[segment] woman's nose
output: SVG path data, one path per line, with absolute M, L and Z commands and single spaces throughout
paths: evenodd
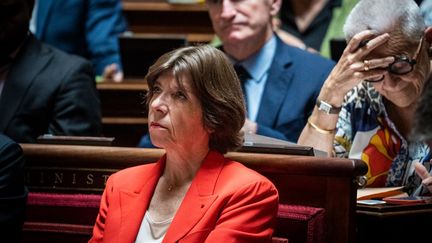
M 166 113 L 168 109 L 168 107 L 165 97 L 161 95 L 158 96 L 153 98 L 151 102 L 150 103 L 150 108 L 155 111 L 160 111 L 158 112 Z

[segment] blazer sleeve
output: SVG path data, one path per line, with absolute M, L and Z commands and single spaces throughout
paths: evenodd
M 118 36 L 127 30 L 127 25 L 126 21 L 122 13 L 121 1 L 117 0 L 90 0 L 88 3 L 88 11 L 85 26 L 85 30 L 88 50 L 91 54 L 90 56 L 95 67 L 97 76 L 102 74 L 105 66 L 114 63 L 118 65 L 121 70 L 121 64 L 119 52 Z
M 56 95 L 56 96 L 48 130 L 49 134 L 64 135 L 87 136 L 100 136 L 102 128 L 101 121 L 101 116 L 100 103 L 97 91 L 91 64 L 85 61 L 80 60 L 75 62 L 69 68 L 68 73 L 64 74 L 64 79 Z
M 278 207 L 278 194 L 276 189 L 270 181 L 263 180 L 258 182 L 247 185 L 240 189 L 230 198 L 222 212 L 217 222 L 214 230 L 210 233 L 205 242 L 243 242 L 247 243 L 256 242 L 270 242 Z
M 111 177 L 109 177 L 104 191 L 101 200 L 99 212 L 94 226 L 93 229 L 93 233 L 92 237 L 89 241 L 89 243 L 94 243 L 103 242 L 104 235 L 105 231 L 105 224 L 107 217 L 109 209 L 109 201 L 111 193 L 113 190 L 113 186 Z

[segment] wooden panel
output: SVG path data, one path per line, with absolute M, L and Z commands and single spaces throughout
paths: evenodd
M 187 34 L 189 42 L 209 42 L 213 37 L 213 31 L 212 26 L 205 4 L 170 4 L 163 1 L 123 0 L 123 8 L 124 14 L 128 22 L 130 30 L 136 33 L 174 33 Z
M 147 83 L 142 80 L 133 79 L 135 80 L 125 80 L 124 82 L 118 83 L 110 81 L 105 81 L 97 84 L 97 90 L 98 90 L 101 102 L 103 130 L 103 135 L 107 137 L 115 137 L 114 145 L 121 146 L 136 147 L 142 135 L 147 132 L 147 112 L 145 104 L 144 106 L 145 95 L 148 89 Z
M 140 82 L 126 80 L 120 83 L 112 82 L 102 82 L 97 84 L 97 88 L 101 100 L 102 110 L 102 117 L 122 117 L 147 118 L 147 110 L 144 104 L 145 98 L 146 93 L 148 89 L 147 85 L 144 81 Z

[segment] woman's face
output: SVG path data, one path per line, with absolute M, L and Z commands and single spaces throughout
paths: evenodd
M 185 75 L 182 76 L 182 85 L 181 87 L 171 72 L 165 72 L 156 81 L 151 91 L 153 95 L 149 103 L 149 131 L 152 142 L 155 146 L 163 148 L 178 148 L 179 146 L 183 148 L 193 148 L 193 145 L 199 143 L 208 145 L 209 141 L 209 132 L 204 128 L 202 114 L 202 109 L 199 101 L 193 91 L 189 77 Z
M 413 71 L 402 75 L 397 75 L 387 71 L 382 81 L 380 82 L 373 83 L 374 88 L 388 100 L 399 107 L 409 107 L 417 101 L 423 89 L 424 83 L 429 72 L 429 64 L 424 62 L 422 63 L 417 62 L 414 66 Z M 414 52 L 409 53 L 403 52 L 395 53 L 395 51 L 391 51 L 387 46 L 382 46 L 372 52 L 370 56 L 379 57 L 392 56 L 396 56 L 400 57 L 403 56 L 409 59 L 409 60 L 418 59 L 418 55 Z

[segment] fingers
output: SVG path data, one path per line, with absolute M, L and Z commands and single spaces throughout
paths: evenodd
M 369 30 L 365 30 L 355 35 L 349 42 L 347 48 L 350 53 L 354 53 L 361 46 L 360 43 L 365 40 L 369 40 L 375 37 L 376 36 L 376 32 Z
M 381 81 L 382 80 L 384 75 L 386 71 L 380 70 L 371 70 L 367 72 L 354 72 L 353 75 L 356 79 L 365 80 L 377 80 Z
M 364 71 L 367 71 L 373 69 L 381 68 L 385 68 L 389 65 L 394 62 L 394 57 L 390 56 L 390 57 L 381 58 L 377 59 L 364 60 L 363 63 L 364 64 L 363 67 Z
M 432 190 L 432 177 L 430 177 L 425 179 L 422 181 L 422 183 L 423 185 L 428 188 L 429 191 L 432 192 L 429 188 L 431 188 Z
M 248 119 L 246 119 L 244 124 L 241 130 L 246 133 L 255 134 L 257 130 L 257 124 L 254 122 Z
M 353 71 L 353 76 L 358 79 L 367 80 L 372 80 L 381 81 L 387 72 L 386 68 L 390 63 L 394 62 L 394 57 L 386 57 L 384 58 L 372 59 L 368 60 L 364 60 L 363 62 L 359 61 L 352 64 L 348 67 Z
M 111 78 L 117 70 L 117 65 L 115 64 L 112 64 L 108 65 L 104 68 L 103 75 L 104 78 L 107 79 Z
M 417 163 L 414 164 L 415 170 L 417 174 L 422 180 L 422 185 L 430 192 L 432 192 L 432 177 L 427 170 L 422 164 L 417 162 Z
M 347 60 L 351 64 L 357 61 L 363 61 L 365 57 L 369 55 L 373 50 L 387 42 L 390 37 L 388 33 L 381 34 L 377 36 L 375 31 L 367 30 L 359 33 L 354 36 L 349 42 L 346 49 L 344 51 L 343 55 Z
M 107 65 L 104 69 L 103 73 L 103 77 L 106 81 L 107 80 L 109 79 L 114 81 L 119 82 L 123 80 L 123 74 L 119 69 L 117 65 L 118 64 L 112 63 L 114 64 Z
M 358 44 L 362 47 L 359 47 L 356 52 L 355 50 L 355 55 L 357 60 L 362 60 L 367 56 L 374 50 L 388 41 L 389 37 L 390 37 L 388 33 L 385 33 L 366 41 L 364 40 L 363 40 Z M 364 46 L 361 46 L 360 43 L 365 43 Z
M 431 178 L 432 178 L 432 177 L 424 166 L 420 163 L 416 163 L 414 164 L 415 170 L 416 172 L 419 177 L 423 180 Z M 431 180 L 432 180 L 432 179 L 429 179 Z
M 361 71 L 365 71 L 365 72 L 381 68 L 385 68 L 390 64 L 394 62 L 394 57 L 386 57 L 384 58 L 380 58 L 367 60 L 355 62 L 356 63 L 351 64 L 350 68 L 354 71 L 360 72 Z M 384 71 L 386 70 L 381 70 Z
M 113 81 L 118 82 L 122 82 L 124 77 L 123 72 L 119 71 L 118 71 L 113 75 L 113 78 L 112 76 Z

